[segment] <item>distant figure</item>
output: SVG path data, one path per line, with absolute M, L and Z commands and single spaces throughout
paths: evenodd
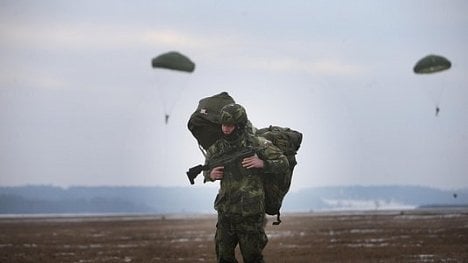
M 453 196 L 455 198 L 457 198 L 457 193 L 454 193 Z
M 170 117 L 167 113 L 165 116 L 165 124 L 168 124 L 169 118 Z
M 440 109 L 437 105 L 435 115 L 437 117 L 439 115 Z

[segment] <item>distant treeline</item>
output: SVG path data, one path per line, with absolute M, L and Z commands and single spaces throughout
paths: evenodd
M 6 214 L 51 213 L 185 213 L 204 213 L 212 210 L 211 206 L 212 200 L 216 194 L 216 189 L 212 188 L 182 187 L 113 187 L 109 186 L 97 187 L 74 187 L 64 188 L 52 186 L 22 186 L 18 187 L 0 187 L 0 213 Z
M 214 213 L 213 202 L 216 195 L 217 189 L 210 187 L 113 187 L 109 186 L 97 187 L 74 187 L 64 188 L 53 186 L 20 186 L 16 187 L 0 187 L 0 214 L 72 213 L 156 213 L 160 214 L 173 213 Z M 333 210 L 403 209 L 423 206 L 427 207 L 458 206 L 468 204 L 468 189 L 463 189 L 452 191 L 416 186 L 346 186 L 344 187 L 322 187 L 310 188 L 288 193 L 284 202 L 282 211 L 287 212 Z

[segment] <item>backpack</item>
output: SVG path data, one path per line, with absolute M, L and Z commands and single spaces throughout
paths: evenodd
M 221 93 L 201 99 L 196 110 L 191 115 L 187 125 L 189 130 L 196 139 L 199 145 L 205 150 L 206 150 L 221 137 L 221 127 L 219 117 L 219 113 L 223 106 L 236 102 L 227 92 L 221 92 Z
M 265 210 L 268 215 L 277 215 L 277 221 L 272 224 L 277 225 L 281 223 L 280 216 L 280 209 L 285 196 L 289 190 L 292 178 L 293 171 L 297 163 L 295 156 L 300 147 L 302 140 L 302 133 L 285 127 L 273 126 L 269 126 L 269 127 L 257 130 L 255 135 L 263 137 L 270 141 L 281 150 L 288 160 L 289 164 L 289 171 L 283 174 L 270 177 L 268 177 L 268 180 L 264 180 L 265 200 Z
M 265 199 L 265 210 L 268 215 L 277 215 L 277 221 L 272 224 L 277 225 L 281 222 L 280 217 L 280 209 L 284 198 L 289 190 L 291 182 L 293 170 L 297 163 L 295 156 L 299 148 L 302 141 L 302 133 L 285 127 L 273 126 L 268 127 L 256 130 L 255 135 L 263 137 L 270 141 L 283 152 L 289 162 L 289 171 L 284 174 L 270 177 L 264 181 Z M 205 151 L 217 140 L 222 137 L 219 112 L 227 104 L 235 103 L 234 99 L 226 92 L 221 93 L 201 99 L 195 112 L 191 115 L 187 125 L 190 131 L 197 141 L 202 152 L 205 156 Z M 200 171 L 195 172 L 191 177 L 191 168 L 187 174 L 192 184 L 194 178 Z

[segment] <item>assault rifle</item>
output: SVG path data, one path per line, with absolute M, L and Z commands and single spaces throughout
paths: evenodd
M 207 164 L 203 165 L 200 164 L 189 169 L 186 173 L 191 184 L 194 185 L 194 179 L 203 171 L 207 171 L 215 167 L 220 166 L 224 166 L 230 163 L 255 155 L 256 151 L 250 147 L 248 148 L 244 148 L 243 150 L 225 154 L 218 158 L 211 159 Z

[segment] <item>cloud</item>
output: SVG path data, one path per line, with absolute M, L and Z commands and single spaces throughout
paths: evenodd
M 190 34 L 182 31 L 162 29 L 138 29 L 138 27 L 131 27 L 116 25 L 109 25 L 101 24 L 97 25 L 83 23 L 85 24 L 63 24 L 59 25 L 35 24 L 6 24 L 0 25 L 0 34 L 2 38 L 1 46 L 15 48 L 19 47 L 36 49 L 63 50 L 112 49 L 138 48 L 143 47 L 167 47 L 193 49 L 209 49 L 222 46 L 228 44 L 222 37 Z
M 66 81 L 63 77 L 58 75 L 53 72 L 46 71 L 41 69 L 34 68 L 20 67 L 12 67 L 8 68 L 3 68 L 0 72 L 0 87 L 21 87 L 47 89 L 62 89 L 66 87 L 70 87 L 70 82 Z
M 209 49 L 223 45 L 221 44 L 217 38 L 211 38 L 204 36 L 200 36 L 194 35 L 179 31 L 171 30 L 152 30 L 141 32 L 140 39 L 141 42 L 148 46 L 165 46 L 177 49 L 181 48 L 198 49 Z
M 271 72 L 302 72 L 307 74 L 331 76 L 350 76 L 363 74 L 367 71 L 363 66 L 345 61 L 337 56 L 332 50 L 318 58 L 310 58 L 306 55 L 311 52 L 301 52 L 314 45 L 306 42 L 297 43 L 286 40 L 272 43 L 269 39 L 265 39 L 243 33 L 227 32 L 220 34 L 197 33 L 179 30 L 138 27 L 128 27 L 124 25 L 89 24 L 85 23 L 77 24 L 4 24 L 0 26 L 0 32 L 2 39 L 0 46 L 16 49 L 20 48 L 24 49 L 66 52 L 93 52 L 119 50 L 139 50 L 143 49 L 164 51 L 171 50 L 184 50 L 192 54 L 203 54 L 203 59 L 214 67 L 225 66 L 227 60 L 232 68 L 257 70 Z M 44 81 L 47 86 L 57 86 L 57 81 L 50 78 Z
M 86 24 L 70 25 L 63 24 L 50 26 L 42 24 L 21 24 L 5 25 L 0 26 L 0 30 L 3 40 L 1 45 L 11 48 L 20 48 L 42 49 L 58 51 L 101 49 L 119 48 L 131 45 L 138 36 L 138 32 L 133 32 L 130 28 L 120 27 L 116 27 L 101 25 L 90 25 Z
M 263 70 L 277 72 L 303 72 L 308 74 L 330 76 L 350 76 L 363 74 L 366 72 L 366 68 L 360 65 L 347 63 L 343 61 L 332 59 L 334 58 L 320 58 L 313 61 L 307 61 L 303 59 L 293 57 L 277 56 L 279 57 L 269 56 L 263 57 L 245 57 L 237 59 L 236 63 L 240 66 L 245 68 L 249 68 L 257 70 Z

